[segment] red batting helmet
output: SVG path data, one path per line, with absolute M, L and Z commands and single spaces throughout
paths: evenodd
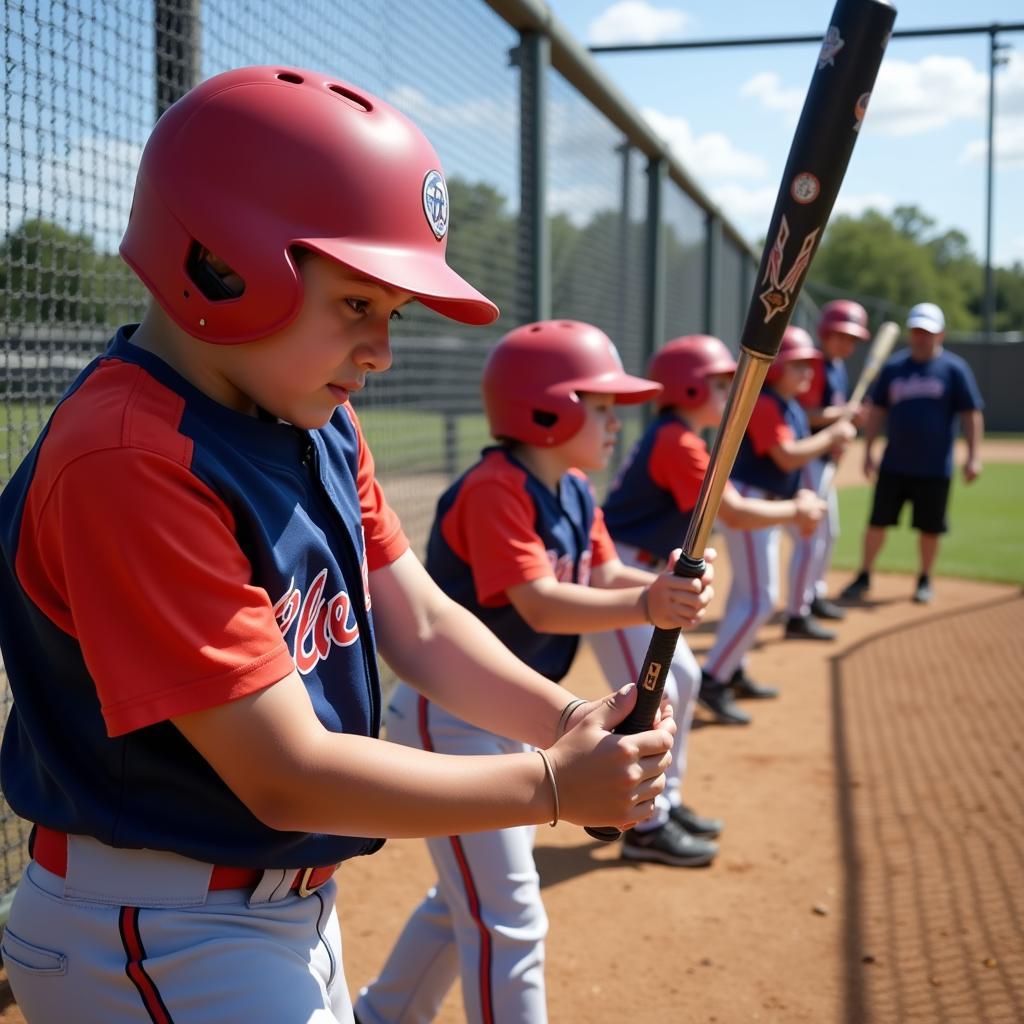
M 768 371 L 766 379 L 769 383 L 778 380 L 782 373 L 783 366 L 789 362 L 802 361 L 818 361 L 822 359 L 822 354 L 815 346 L 808 332 L 802 328 L 791 324 L 784 331 L 779 350 Z
M 271 66 L 242 68 L 217 75 L 191 90 L 160 117 L 144 149 L 121 253 L 175 323 L 192 335 L 207 341 L 232 344 L 254 340 L 281 329 L 295 317 L 302 303 L 302 280 L 289 250 L 300 245 L 381 283 L 411 293 L 432 310 L 462 322 L 485 325 L 498 317 L 497 308 L 445 264 L 449 207 L 446 186 L 435 151 L 417 127 L 402 114 L 372 94 L 335 78 L 307 70 Z M 225 261 L 245 282 L 240 296 L 215 296 L 190 269 L 198 245 Z
M 648 365 L 648 376 L 662 385 L 664 389 L 658 400 L 660 406 L 677 406 L 694 409 L 706 403 L 710 395 L 709 376 L 735 373 L 737 363 L 725 344 L 718 338 L 707 335 L 688 335 L 670 340 L 654 354 Z
M 583 425 L 585 413 L 579 398 L 580 391 L 612 395 L 617 404 L 636 404 L 660 393 L 661 384 L 625 373 L 614 343 L 597 326 L 569 320 L 550 320 L 522 325 L 503 336 L 491 352 L 483 369 L 482 384 L 484 404 L 492 436 L 544 447 L 556 446 L 572 438 Z
M 850 335 L 860 340 L 867 340 L 870 336 L 868 326 L 868 315 L 864 307 L 855 301 L 839 299 L 828 302 L 822 308 L 817 328 L 818 336 L 821 340 L 830 332 L 837 332 Z

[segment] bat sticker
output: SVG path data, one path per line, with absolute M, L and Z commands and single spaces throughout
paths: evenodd
M 649 666 L 646 675 L 643 680 L 642 685 L 645 690 L 654 690 L 656 686 L 661 669 L 661 664 L 657 662 L 652 661 Z
M 831 25 L 826 34 L 819 55 L 817 67 L 821 71 L 827 66 L 834 66 L 834 58 L 845 45 L 845 41 L 841 36 L 838 27 Z
M 854 131 L 859 132 L 864 116 L 865 116 L 871 93 L 865 92 L 859 96 L 856 102 L 854 111 L 855 117 Z
M 820 183 L 816 176 L 809 172 L 802 172 L 793 179 L 790 190 L 790 194 L 795 201 L 801 204 L 808 204 L 817 199 L 820 192 Z
M 787 274 L 780 278 L 785 249 L 790 233 L 787 219 L 784 215 L 781 219 L 779 230 L 771 250 L 762 284 L 768 283 L 770 287 L 758 296 L 765 307 L 764 323 L 769 323 L 774 316 L 788 309 L 793 294 L 802 276 L 809 264 L 821 227 L 817 228 L 805 237 L 795 260 Z

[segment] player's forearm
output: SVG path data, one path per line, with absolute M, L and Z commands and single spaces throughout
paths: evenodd
M 464 608 L 446 598 L 447 604 L 433 615 L 428 631 L 420 632 L 414 650 L 387 648 L 381 652 L 396 674 L 448 711 L 475 725 L 533 745 L 545 746 L 556 740 L 555 731 L 562 709 L 573 695 L 525 665 L 478 619 Z
M 983 413 L 979 410 L 970 410 L 961 414 L 961 428 L 968 450 L 968 460 L 978 459 L 980 449 L 980 445 L 983 435 Z
M 510 599 L 529 626 L 537 632 L 556 634 L 575 634 L 600 632 L 649 623 L 643 595 L 647 585 L 607 588 L 586 586 L 550 579 L 544 587 L 526 585 L 509 591 Z
M 813 459 L 827 454 L 835 443 L 835 436 L 827 430 L 808 437 L 784 442 L 773 447 L 770 452 L 772 458 L 781 470 L 787 472 L 801 468 Z
M 792 522 L 796 514 L 796 507 L 794 501 L 771 501 L 741 496 L 727 491 L 724 495 L 718 513 L 718 518 L 728 527 L 739 530 L 759 529 Z
M 545 822 L 553 816 L 553 801 L 542 760 L 535 752 L 497 756 L 456 756 L 431 753 L 371 738 L 324 733 L 290 774 L 286 772 L 278 791 L 262 795 L 258 813 L 265 823 L 280 830 L 388 838 L 451 835 Z
M 878 437 L 880 433 L 885 420 L 886 415 L 885 410 L 873 405 L 869 410 L 868 416 L 863 429 L 865 450 L 869 453 L 875 441 Z

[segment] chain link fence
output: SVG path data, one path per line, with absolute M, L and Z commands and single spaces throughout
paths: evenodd
M 479 399 L 479 375 L 487 349 L 510 326 L 545 315 L 596 322 L 617 341 L 628 371 L 642 372 L 651 351 L 668 337 L 701 330 L 736 339 L 753 279 L 754 257 L 633 111 L 535 0 L 451 0 L 440 17 L 435 6 L 406 0 L 301 0 L 285 7 L 270 0 L 7 0 L 4 9 L 3 141 L 0 150 L 0 487 L 6 482 L 31 447 L 56 402 L 80 368 L 103 349 L 116 326 L 140 318 L 147 295 L 117 254 L 141 150 L 157 114 L 192 83 L 234 66 L 276 64 L 323 69 L 377 93 L 416 120 L 439 152 L 450 186 L 453 228 L 448 250 L 451 264 L 498 303 L 504 315 L 494 328 L 466 329 L 414 306 L 393 331 L 394 366 L 357 398 L 385 489 L 420 552 L 440 490 L 472 461 L 488 437 Z M 24 863 L 26 827 L 1 804 L 0 892 L 12 890 Z M 11 699 L 0 673 L 0 714 L 5 720 Z M 625 446 L 640 428 L 638 412 L 622 434 Z

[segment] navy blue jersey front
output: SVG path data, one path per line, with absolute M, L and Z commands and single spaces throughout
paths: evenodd
M 266 869 L 328 864 L 377 848 L 377 840 L 276 831 L 257 820 L 170 721 L 255 693 L 297 670 L 320 722 L 330 731 L 376 737 L 380 722 L 380 696 L 366 573 L 395 561 L 409 546 L 373 477 L 373 462 L 351 408 L 343 405 L 323 429 L 310 431 L 234 411 L 208 398 L 157 357 L 132 345 L 125 327 L 104 355 L 85 368 L 55 410 L 41 438 L 0 496 L 0 643 L 14 701 L 0 757 L 4 795 L 18 815 L 54 830 L 91 836 L 108 845 L 169 851 L 214 864 Z
M 538 633 L 530 627 L 507 598 L 507 590 L 515 585 L 551 575 L 559 581 L 588 585 L 591 568 L 616 556 L 586 476 L 574 470 L 561 476 L 556 494 L 526 468 L 507 447 L 497 446 L 483 450 L 480 461 L 464 473 L 440 498 L 428 542 L 426 568 L 444 592 L 483 621 L 513 653 L 538 672 L 557 682 L 569 671 L 578 643 L 576 635 Z

